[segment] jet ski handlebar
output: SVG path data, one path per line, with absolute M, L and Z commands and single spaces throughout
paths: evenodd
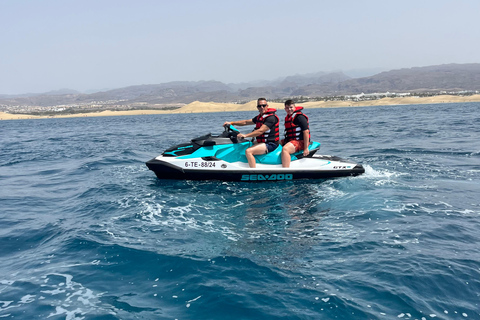
M 225 131 L 232 132 L 237 132 L 238 135 L 239 131 L 239 130 L 234 127 L 234 126 L 230 124 L 228 125 L 227 123 L 225 126 L 224 124 Z
M 233 143 L 238 143 L 239 138 L 238 140 L 237 136 L 240 132 L 240 131 L 230 124 L 231 125 L 225 124 L 227 125 L 224 125 L 225 130 L 225 134 L 231 139 Z M 244 139 L 245 138 L 241 138 L 242 142 Z

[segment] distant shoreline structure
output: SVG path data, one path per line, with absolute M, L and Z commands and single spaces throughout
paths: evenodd
M 75 114 L 51 115 L 46 116 L 40 115 L 15 114 L 0 112 L 0 120 L 48 119 L 49 118 L 67 118 L 90 117 L 115 116 L 147 115 L 152 114 L 171 114 L 194 113 L 226 112 L 247 111 L 256 112 L 255 100 L 244 104 L 204 102 L 196 101 L 174 110 L 137 110 L 115 111 L 107 110 L 99 112 L 88 112 Z M 321 101 L 298 102 L 297 105 L 302 105 L 305 109 L 316 108 L 362 107 L 377 106 L 410 105 L 417 104 L 440 104 L 457 103 L 480 102 L 480 94 L 469 95 L 465 96 L 444 94 L 446 95 L 441 95 L 421 97 L 416 96 L 394 97 L 385 97 L 380 99 L 355 101 L 349 100 Z M 283 104 L 278 102 L 269 102 L 270 106 L 280 111 L 283 109 Z

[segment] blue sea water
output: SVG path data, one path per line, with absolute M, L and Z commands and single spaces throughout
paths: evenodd
M 363 163 L 367 172 L 362 176 L 329 180 L 252 183 L 209 181 L 170 181 L 157 179 L 144 163 L 171 146 L 208 132 L 220 133 L 224 121 L 251 118 L 255 112 L 182 114 L 169 115 L 0 121 L 0 318 L 11 319 L 429 319 L 480 319 L 480 103 L 352 108 L 307 109 L 314 140 L 322 142 L 321 154 L 336 155 Z

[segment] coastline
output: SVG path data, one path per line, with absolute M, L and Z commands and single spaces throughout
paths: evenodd
M 41 116 L 18 114 L 12 114 L 0 112 L 0 120 L 44 119 L 51 118 L 65 118 L 88 117 L 117 116 L 137 115 L 158 114 L 198 113 L 248 111 L 255 111 L 256 100 L 243 104 L 204 102 L 195 101 L 178 109 L 172 110 L 142 110 L 120 111 L 114 111 L 106 110 L 101 112 L 81 113 L 69 115 Z M 480 94 L 465 96 L 441 95 L 429 97 L 407 97 L 385 98 L 374 100 L 353 102 L 355 101 L 318 101 L 297 103 L 306 109 L 313 108 L 361 107 L 378 106 L 425 104 L 459 103 L 466 102 L 480 102 Z M 283 110 L 283 104 L 269 102 L 270 106 L 279 110 Z

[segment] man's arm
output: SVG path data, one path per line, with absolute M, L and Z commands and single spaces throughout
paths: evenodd
M 309 134 L 310 135 L 309 129 L 303 131 L 304 149 L 303 155 L 306 156 L 309 154 L 309 149 L 308 149 L 310 142 Z
M 303 155 L 306 156 L 310 153 L 308 149 L 310 142 L 310 137 L 309 139 L 310 132 L 308 126 L 308 122 L 307 118 L 303 115 L 299 115 L 295 120 L 297 125 L 299 125 L 302 131 L 303 136 L 304 146 Z
M 247 134 L 241 134 L 241 133 L 237 135 L 237 137 L 242 138 L 256 137 L 262 134 L 268 130 L 269 130 L 269 127 L 267 125 L 263 124 L 260 128 L 251 132 Z
M 225 122 L 224 125 L 224 126 L 226 125 L 243 126 L 248 125 L 252 125 L 255 123 L 250 119 L 246 119 L 248 120 L 242 120 L 229 122 Z
M 276 117 L 270 116 L 265 119 L 265 121 L 260 128 L 253 131 L 247 134 L 240 134 L 236 137 L 242 137 L 246 138 L 251 137 L 256 137 L 264 133 L 269 130 L 270 130 L 276 125 L 277 121 Z M 253 123 L 253 118 L 252 121 Z

